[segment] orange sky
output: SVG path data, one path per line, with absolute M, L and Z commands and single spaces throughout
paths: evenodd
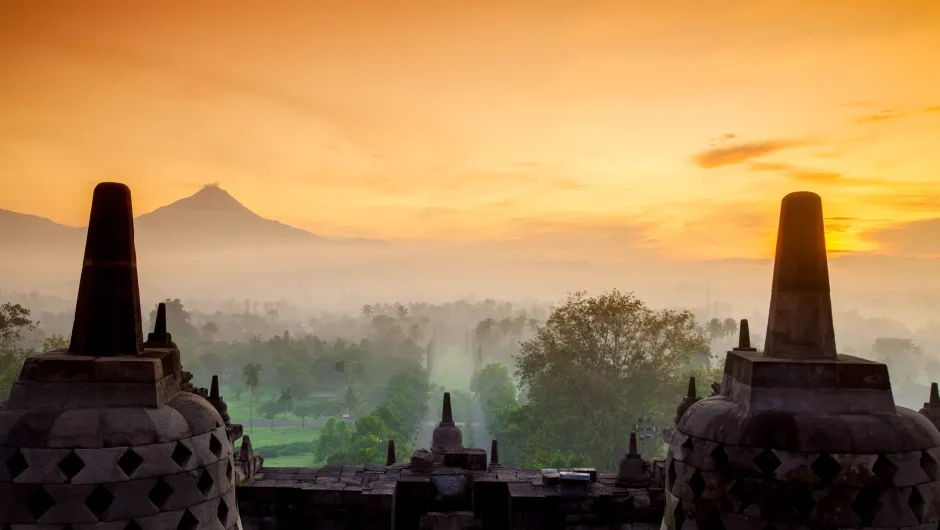
M 804 188 L 824 195 L 831 250 L 913 252 L 919 237 L 940 236 L 915 222 L 940 216 L 940 3 L 935 0 L 849 0 L 483 1 L 129 2 L 10 0 L 0 6 L 0 208 L 40 215 L 68 224 L 84 224 L 94 182 L 114 179 L 130 184 L 140 213 L 197 191 L 203 183 L 216 182 L 257 213 L 325 235 L 447 241 L 566 237 L 583 236 L 604 245 L 646 245 L 671 258 L 770 255 L 781 196 Z

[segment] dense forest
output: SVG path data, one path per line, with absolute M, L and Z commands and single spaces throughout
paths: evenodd
M 488 447 L 491 438 L 499 439 L 503 464 L 526 467 L 557 467 L 588 465 L 603 469 L 615 469 L 631 431 L 639 434 L 641 452 L 652 457 L 664 454 L 662 431 L 672 425 L 676 407 L 686 391 L 689 376 L 696 376 L 699 395 L 708 395 L 712 381 L 720 380 L 721 357 L 711 353 L 730 348 L 737 339 L 738 321 L 729 317 L 698 320 L 688 309 L 652 309 L 632 294 L 613 291 L 596 296 L 576 292 L 553 307 L 519 306 L 492 300 L 443 304 L 368 304 L 356 315 L 323 313 L 312 317 L 284 304 L 246 301 L 209 312 L 188 308 L 180 299 L 166 299 L 168 327 L 197 386 L 207 386 L 212 375 L 219 375 L 233 421 L 241 422 L 269 465 L 321 465 L 327 463 L 383 463 L 388 442 L 394 439 L 399 459 L 429 442 L 430 429 L 439 418 L 441 393 L 452 392 L 455 418 L 463 429 L 465 446 Z M 38 304 L 36 297 L 5 302 L 0 308 L 0 399 L 5 399 L 25 357 L 66 346 L 72 313 L 49 310 L 55 304 Z M 863 356 L 889 363 L 898 401 L 926 399 L 926 377 L 935 377 L 940 366 L 912 337 L 899 335 L 874 337 Z M 148 305 L 143 326 L 152 327 L 157 305 Z

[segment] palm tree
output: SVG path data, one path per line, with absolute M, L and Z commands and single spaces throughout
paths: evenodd
M 293 405 L 294 399 L 291 386 L 287 386 L 287 387 L 283 389 L 277 399 L 278 404 L 281 406 L 285 414 L 291 410 Z
M 395 310 L 396 317 L 399 321 L 403 321 L 407 318 L 408 314 L 408 310 L 404 305 L 398 304 Z
M 374 311 L 373 305 L 368 304 L 364 304 L 361 309 L 361 314 L 363 319 L 367 320 L 373 315 Z
M 260 380 L 259 375 L 263 370 L 260 364 L 256 363 L 248 363 L 243 368 L 243 377 L 245 386 L 250 390 L 249 413 L 249 419 L 250 433 L 253 433 L 252 414 L 252 410 L 255 392 L 260 386 Z
M 712 318 L 707 325 L 707 329 L 711 340 L 713 341 L 722 334 L 723 329 L 723 325 L 721 320 L 717 318 Z
M 349 414 L 352 418 L 355 408 L 356 410 L 362 403 L 362 399 L 359 393 L 350 385 L 339 400 L 339 403 Z
M 738 322 L 734 318 L 728 317 L 723 321 L 722 326 L 724 334 L 728 336 L 732 343 L 733 342 L 733 338 L 738 331 Z

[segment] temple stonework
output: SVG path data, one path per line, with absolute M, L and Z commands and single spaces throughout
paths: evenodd
M 801 192 L 788 195 L 782 200 L 767 333 L 763 353 L 751 348 L 743 332 L 740 346 L 728 352 L 719 394 L 693 403 L 681 415 L 667 454 L 665 529 L 708 528 L 736 530 L 870 528 L 936 529 L 940 520 L 940 433 L 928 418 L 937 418 L 930 403 L 924 415 L 895 405 L 886 365 L 836 353 L 821 200 L 816 194 Z
M 667 460 L 648 462 L 639 455 L 634 433 L 615 474 L 589 469 L 511 469 L 500 464 L 498 442 L 492 439 L 489 461 L 484 449 L 466 448 L 451 411 L 451 396 L 445 392 L 441 422 L 433 431 L 431 447 L 401 458 L 389 440 L 384 465 L 325 466 L 321 468 L 265 468 L 238 424 L 232 424 L 215 376 L 208 389 L 194 387 L 180 363 L 180 352 L 166 328 L 166 306 L 159 304 L 154 330 L 143 341 L 130 191 L 121 184 L 103 183 L 95 191 L 70 348 L 28 358 L 6 403 L 0 403 L 0 530 L 153 530 L 448 529 L 789 530 L 871 528 L 937 529 L 940 521 L 940 396 L 935 383 L 921 413 L 895 406 L 886 365 L 836 353 L 820 198 L 807 192 L 788 195 L 782 204 L 766 343 L 761 353 L 751 346 L 747 320 L 741 322 L 739 345 L 727 354 L 724 377 L 709 397 L 697 397 L 693 378 L 677 410 L 675 427 L 666 431 Z

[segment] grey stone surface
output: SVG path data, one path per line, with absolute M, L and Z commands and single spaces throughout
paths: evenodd
M 167 404 L 176 410 L 181 414 L 188 424 L 190 431 L 193 435 L 199 435 L 210 431 L 224 425 L 222 418 L 214 408 L 205 400 L 194 394 L 180 392 Z
M 155 383 L 94 382 L 85 383 L 18 381 L 13 384 L 8 403 L 9 408 L 29 408 L 42 407 L 50 409 L 56 408 L 63 409 L 80 406 L 89 408 L 96 407 L 128 406 L 143 407 L 157 407 L 165 403 L 179 389 L 175 377 L 168 376 Z

